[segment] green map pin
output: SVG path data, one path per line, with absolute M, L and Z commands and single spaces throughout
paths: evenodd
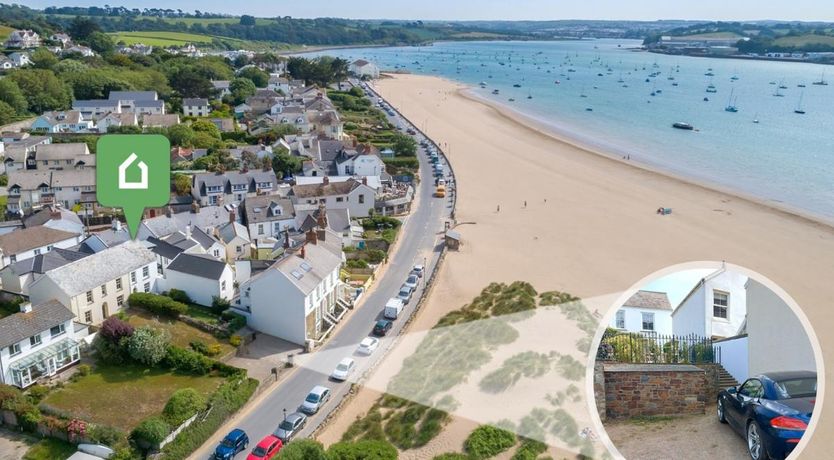
M 166 206 L 170 199 L 170 144 L 167 138 L 161 135 L 105 135 L 98 140 L 96 157 L 96 193 L 98 204 L 107 207 L 122 207 L 131 237 L 135 239 L 145 208 Z

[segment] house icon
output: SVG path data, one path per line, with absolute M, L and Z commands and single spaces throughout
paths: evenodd
M 134 189 L 148 190 L 148 168 L 145 162 L 140 161 L 136 164 L 140 170 L 140 181 L 127 181 L 126 176 L 127 168 L 131 166 L 138 158 L 135 153 L 131 153 L 129 157 L 122 163 L 120 165 L 118 169 L 119 179 L 119 189 Z

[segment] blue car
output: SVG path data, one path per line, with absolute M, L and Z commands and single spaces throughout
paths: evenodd
M 224 438 L 216 448 L 214 454 L 213 459 L 220 460 L 231 460 L 239 453 L 243 451 L 248 447 L 249 439 L 246 433 L 240 429 L 234 429 L 224 437 Z
M 749 379 L 740 385 L 722 390 L 719 394 L 717 402 L 717 414 L 720 422 L 728 424 L 747 441 L 748 451 L 753 460 L 783 460 L 790 454 L 805 432 L 814 408 L 817 389 L 817 373 L 808 371 L 766 373 Z

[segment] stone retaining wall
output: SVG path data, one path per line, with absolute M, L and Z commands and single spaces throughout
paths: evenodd
M 641 364 L 603 364 L 604 375 L 605 409 L 607 418 L 627 418 L 641 416 L 653 416 L 699 414 L 704 414 L 708 384 L 704 370 L 691 365 Z

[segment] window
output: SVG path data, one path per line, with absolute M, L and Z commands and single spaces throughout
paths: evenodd
M 46 251 L 50 251 L 53 250 L 53 246 L 52 245 L 48 245 L 46 249 L 48 250 Z
M 215 258 L 219 258 L 220 257 L 220 253 L 218 249 L 214 249 L 213 254 Z
M 84 321 L 87 323 L 92 323 L 92 311 L 90 310 L 91 311 L 86 311 L 84 314 Z
M 41 254 L 41 249 L 35 249 L 34 251 L 34 255 L 36 256 Z
M 131 271 L 130 276 L 131 283 L 136 283 L 136 273 Z
M 264 233 L 264 225 L 262 224 L 258 224 L 258 233 L 259 235 L 263 235 Z
M 10 261 L 11 263 L 15 263 L 16 261 L 16 255 L 11 255 L 10 257 Z
M 101 286 L 101 292 L 102 296 L 107 296 L 107 291 L 106 284 L 105 284 Z
M 728 319 L 729 296 L 728 293 L 718 291 L 714 291 L 713 295 L 714 299 L 713 304 L 713 316 L 716 318 Z
M 752 398 L 761 397 L 763 394 L 763 386 L 760 380 L 756 379 L 749 379 L 744 383 L 738 393 L 746 397 Z
M 9 355 L 13 356 L 17 355 L 21 353 L 20 345 L 17 343 L 14 344 L 8 347 Z
M 119 295 L 117 298 L 117 306 L 121 307 L 123 305 L 124 301 L 124 297 L 123 295 Z
M 147 281 L 144 285 L 144 292 L 149 292 L 150 290 L 150 283 L 148 282 Z
M 60 325 L 52 327 L 50 330 L 51 337 L 55 337 L 65 333 L 65 326 L 64 324 L 60 324 Z
M 642 329 L 645 331 L 655 331 L 654 322 L 654 313 L 650 313 L 642 312 Z
M 225 290 L 226 288 L 226 282 L 224 279 L 221 283 L 221 291 Z
M 115 281 L 117 291 L 123 290 L 122 289 L 122 280 L 121 278 L 117 278 Z
M 618 310 L 616 314 L 616 325 L 615 327 L 619 329 L 625 329 L 625 311 L 623 310 Z
M 365 195 L 363 194 L 361 194 L 358 196 L 359 204 L 364 204 L 365 200 Z
M 39 346 L 42 342 L 41 336 L 40 334 L 36 334 L 36 335 L 30 337 L 30 345 L 33 347 Z
M 86 299 L 88 304 L 91 303 L 93 303 L 94 300 L 93 293 L 92 291 L 87 291 L 86 294 Z
M 336 202 L 343 202 L 344 200 L 344 198 L 342 197 L 336 197 Z
M 147 266 L 143 267 L 142 272 L 143 279 L 147 279 L 149 276 L 149 268 L 150 267 Z

